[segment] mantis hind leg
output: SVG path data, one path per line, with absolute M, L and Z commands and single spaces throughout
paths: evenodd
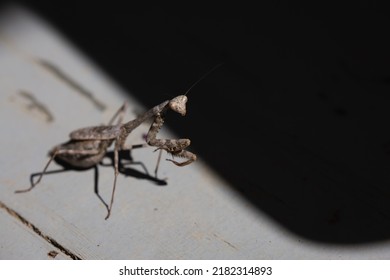
M 36 182 L 33 182 L 32 176 L 31 178 L 30 176 L 31 184 L 30 188 L 22 190 L 18 190 L 14 192 L 17 193 L 22 193 L 30 191 L 40 182 L 43 176 L 47 173 L 46 171 L 50 164 L 56 156 L 68 154 L 69 155 L 77 155 L 75 154 L 82 155 L 93 155 L 99 153 L 99 150 L 85 150 L 65 149 L 60 147 L 56 147 L 51 153 L 50 152 L 51 156 L 49 160 L 45 166 L 38 179 Z
M 58 153 L 58 151 L 55 151 L 50 158 L 43 170 L 40 174 L 40 175 L 38 179 L 34 184 L 33 179 L 33 177 L 31 177 L 30 176 L 31 184 L 30 188 L 22 190 L 18 190 L 14 192 L 17 193 L 22 193 L 30 191 L 40 182 L 44 174 L 46 174 L 46 171 L 48 167 L 52 161 Z

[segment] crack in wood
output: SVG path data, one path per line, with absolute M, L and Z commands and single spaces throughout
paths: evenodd
M 17 212 L 6 205 L 2 202 L 0 200 L 0 208 L 2 208 L 6 210 L 10 215 L 14 217 L 20 221 L 25 225 L 32 230 L 41 237 L 48 242 L 58 249 L 63 253 L 70 257 L 71 259 L 76 260 L 81 260 L 81 258 L 67 249 L 50 236 L 46 235 L 36 226 L 30 222 L 25 218 L 22 216 Z
M 19 95 L 23 96 L 23 97 L 31 102 L 28 106 L 27 108 L 30 109 L 35 109 L 42 113 L 42 114 L 46 116 L 46 121 L 48 122 L 52 122 L 54 119 L 53 115 L 46 106 L 37 99 L 33 94 L 26 91 L 20 90 L 19 93 Z
M 6 46 L 18 56 L 23 58 L 37 65 L 46 71 L 52 74 L 61 81 L 86 98 L 95 105 L 98 110 L 102 111 L 106 110 L 106 105 L 95 97 L 92 92 L 87 89 L 77 82 L 56 65 L 55 64 L 44 59 L 35 57 L 25 52 L 10 38 L 0 30 L 0 41 L 6 44 Z
M 48 255 L 48 256 L 54 259 L 58 254 L 58 252 L 54 250 L 52 250 L 46 254 Z
M 100 111 L 104 111 L 106 109 L 106 105 L 104 104 L 100 101 L 88 90 L 82 86 L 73 79 L 57 66 L 50 62 L 43 59 L 35 59 L 36 63 L 54 75 L 63 82 L 65 83 L 77 92 L 84 96 L 85 97 L 95 105 Z

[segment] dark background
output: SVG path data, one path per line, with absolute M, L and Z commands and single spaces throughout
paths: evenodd
M 220 6 L 197 6 L 197 2 L 179 5 L 160 4 L 154 5 L 128 1 L 125 5 L 107 1 L 102 4 L 93 3 L 89 5 L 53 1 L 40 4 L 24 3 L 52 24 L 123 87 L 147 107 L 154 106 L 164 100 L 183 93 L 202 75 L 219 63 L 224 63 L 189 92 L 188 113 L 184 119 L 170 113 L 166 124 L 179 136 L 192 139 L 192 144 L 189 150 L 193 151 L 256 207 L 302 238 L 328 243 L 351 244 L 383 240 L 390 238 L 390 135 L 389 131 L 390 85 L 390 45 L 388 41 L 390 26 L 390 14 L 385 7 L 367 6 L 299 6 L 279 1 L 272 4 L 259 3 L 255 6 L 224 4 Z

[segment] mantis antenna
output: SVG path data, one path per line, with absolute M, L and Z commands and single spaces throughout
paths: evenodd
M 186 94 L 196 85 L 211 73 L 222 65 L 224 63 L 221 63 L 215 66 L 207 72 L 202 76 L 194 83 L 191 86 L 185 93 L 184 95 L 188 95 Z

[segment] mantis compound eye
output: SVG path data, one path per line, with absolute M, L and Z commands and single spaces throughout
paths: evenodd
M 169 105 L 170 109 L 171 109 L 176 112 L 177 112 L 183 116 L 186 114 L 186 103 L 188 99 L 185 95 L 180 95 L 170 100 Z

